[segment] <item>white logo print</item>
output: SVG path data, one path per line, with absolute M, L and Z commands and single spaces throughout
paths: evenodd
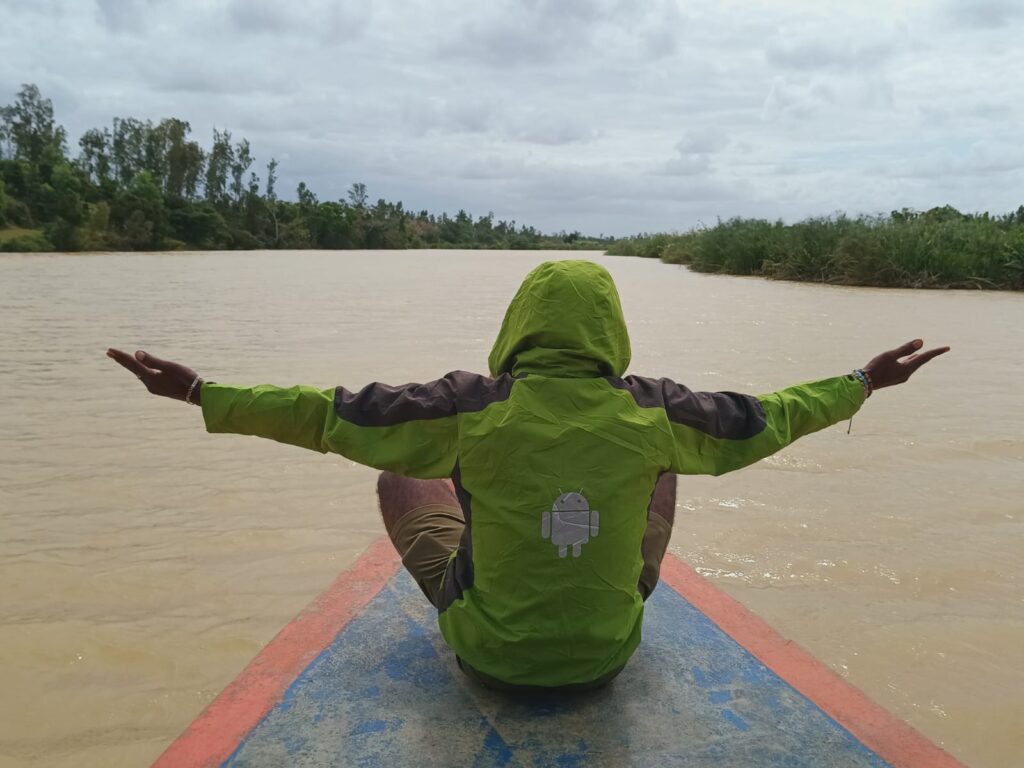
M 543 512 L 542 527 L 542 537 L 557 545 L 559 557 L 565 558 L 570 545 L 573 557 L 580 557 L 582 545 L 599 534 L 599 511 L 589 509 L 588 501 L 581 493 L 571 492 L 558 495 L 551 510 Z

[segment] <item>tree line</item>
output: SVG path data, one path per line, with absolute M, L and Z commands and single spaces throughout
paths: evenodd
M 407 211 L 401 202 L 371 201 L 365 184 L 353 182 L 344 199 L 322 201 L 302 182 L 291 201 L 278 196 L 278 162 L 272 158 L 258 169 L 249 141 L 215 128 L 208 148 L 192 138 L 189 122 L 173 117 L 156 122 L 114 117 L 111 126 L 89 129 L 79 138 L 77 155 L 70 156 L 66 130 L 56 122 L 51 100 L 43 97 L 36 85 L 26 84 L 18 91 L 14 103 L 0 108 L 0 251 L 46 251 L 196 249 L 324 249 L 481 248 L 508 249 L 563 248 L 603 248 L 611 239 L 583 237 L 579 232 L 546 235 L 532 227 L 486 215 L 475 218 L 462 209 L 455 215 Z

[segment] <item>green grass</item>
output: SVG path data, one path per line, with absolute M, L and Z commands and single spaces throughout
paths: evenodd
M 761 276 L 776 279 L 864 286 L 1024 290 L 1024 206 L 1006 216 L 963 214 L 947 206 L 920 213 L 903 209 L 888 216 L 850 218 L 842 215 L 807 220 L 791 225 L 763 220 L 734 218 L 709 228 L 671 235 L 643 235 L 618 241 L 607 251 L 611 254 L 655 257 L 669 263 L 688 264 L 693 271 Z
M 7 227 L 5 228 L 0 228 L 0 243 L 19 237 L 28 236 L 42 236 L 42 230 L 21 228 L 19 227 Z
M 43 252 L 55 250 L 53 245 L 40 230 L 11 227 L 0 229 L 0 252 L 13 252 L 17 253 L 32 252 Z

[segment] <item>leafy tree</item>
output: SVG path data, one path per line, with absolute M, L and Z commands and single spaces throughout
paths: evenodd
M 365 208 L 368 198 L 366 185 L 360 182 L 357 182 L 352 184 L 348 192 L 348 199 L 351 205 L 356 208 L 361 210 Z
M 135 175 L 146 168 L 146 125 L 135 118 L 114 118 L 111 142 L 111 155 L 115 176 L 119 185 L 124 186 L 130 183 Z
M 108 128 L 101 129 L 88 129 L 79 140 L 81 152 L 78 159 L 78 164 L 85 172 L 93 183 L 102 186 L 110 180 L 112 167 L 111 160 L 111 134 Z
M 151 121 L 146 121 L 142 128 L 142 144 L 143 152 L 142 169 L 148 171 L 158 186 L 166 191 L 165 182 L 168 175 L 167 161 L 168 147 L 170 141 L 168 121 L 163 121 L 154 127 Z
M 268 201 L 276 201 L 275 185 L 277 180 L 277 172 L 278 162 L 272 157 L 267 166 L 267 175 L 265 191 L 265 196 Z
M 267 175 L 264 200 L 264 209 L 268 220 L 264 229 L 265 233 L 264 238 L 270 245 L 277 246 L 280 242 L 280 224 L 278 216 L 278 206 L 275 189 L 277 178 L 276 172 L 278 165 L 277 160 L 272 157 L 267 166 Z
M 164 182 L 164 192 L 168 197 L 181 199 L 187 196 L 187 181 L 190 171 L 190 166 L 196 156 L 195 150 L 200 148 L 193 142 L 189 142 L 187 138 L 191 130 L 190 123 L 173 118 L 163 120 L 160 125 L 165 144 L 165 148 L 163 160 L 166 170 Z
M 305 182 L 300 182 L 297 188 L 297 195 L 300 209 L 305 209 L 314 208 L 318 203 L 317 195 L 310 190 L 308 188 Z
M 234 151 L 231 144 L 231 134 L 227 131 L 219 131 L 214 128 L 213 144 L 207 157 L 207 162 L 205 180 L 205 197 L 208 202 L 215 204 L 224 203 L 227 199 L 227 188 L 228 176 L 234 164 Z
M 37 86 L 25 83 L 18 92 L 15 103 L 4 108 L 2 115 L 3 129 L 2 134 L 4 141 L 8 144 L 7 153 L 11 158 L 25 160 L 31 163 L 39 162 L 48 148 L 53 148 L 62 156 L 65 150 L 66 131 L 55 123 L 52 102 L 48 99 L 43 99 Z
M 129 185 L 119 192 L 112 211 L 112 217 L 127 245 L 132 249 L 145 250 L 156 249 L 162 246 L 168 227 L 164 203 L 160 188 L 147 170 L 136 174 Z
M 103 250 L 107 245 L 107 234 L 110 218 L 110 205 L 105 201 L 101 201 L 88 207 L 85 224 L 82 228 L 80 239 L 80 244 L 83 250 Z
M 250 168 L 254 161 L 250 151 L 250 146 L 247 139 L 243 139 L 236 145 L 231 164 L 231 192 L 235 203 L 241 203 L 245 192 L 244 177 L 246 171 Z
M 206 204 L 172 209 L 169 214 L 169 224 L 173 237 L 202 249 L 213 250 L 227 248 L 231 243 L 231 236 L 224 218 L 215 208 Z
M 184 144 L 182 162 L 184 166 L 183 189 L 183 196 L 186 200 L 193 201 L 197 200 L 199 185 L 205 174 L 207 155 L 197 143 L 191 141 Z
M 313 246 L 312 236 L 304 219 L 297 219 L 282 226 L 280 232 L 280 247 L 291 250 L 309 248 Z
M 0 108 L 0 160 L 14 157 L 14 148 L 13 137 L 11 134 L 12 106 L 4 106 Z
M 122 230 L 124 242 L 131 250 L 150 250 L 156 247 L 157 239 L 154 233 L 153 222 L 147 219 L 145 213 L 139 209 L 131 211 L 130 215 L 123 225 Z
M 966 217 L 955 208 L 949 205 L 938 207 L 934 207 L 923 214 L 923 218 L 929 222 L 935 222 L 958 221 L 962 220 Z
M 77 226 L 83 221 L 85 212 L 83 198 L 85 183 L 81 170 L 65 162 L 56 166 L 51 175 L 51 186 L 53 194 L 56 215 L 62 218 L 73 226 Z

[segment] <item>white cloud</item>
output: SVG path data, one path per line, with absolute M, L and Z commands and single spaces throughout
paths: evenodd
M 404 201 L 409 207 L 486 212 L 543 228 L 611 232 L 682 228 L 739 214 L 792 218 L 844 209 L 855 213 L 950 203 L 970 209 L 1016 208 L 1022 201 L 1013 180 L 1021 164 L 1015 127 L 1023 122 L 1024 86 L 1014 74 L 1024 70 L 1024 6 L 1013 2 L 799 3 L 795 0 L 707 3 L 606 0 L 510 0 L 469 6 L 454 0 L 297 0 L 284 4 L 270 0 L 43 0 L 31 3 L 1 0 L 0 41 L 8 64 L 0 73 L 0 103 L 9 102 L 22 82 L 38 83 L 72 138 L 119 115 L 153 120 L 172 115 L 187 120 L 204 143 L 214 125 L 250 139 L 258 166 L 277 156 L 282 193 L 304 180 L 323 200 L 340 198 L 354 180 L 367 182 L 372 196 Z
M 875 41 L 864 43 L 853 42 L 847 39 L 829 40 L 815 38 L 810 40 L 775 40 L 769 43 L 766 50 L 766 60 L 769 64 L 788 69 L 818 72 L 833 69 L 844 71 L 852 69 L 872 69 L 880 66 L 895 53 L 895 47 L 891 41 Z
M 955 24 L 984 29 L 994 29 L 1007 27 L 1015 21 L 1019 21 L 1024 14 L 1024 9 L 1019 2 L 1011 0 L 954 0 L 947 4 L 947 12 L 950 18 Z
M 143 28 L 148 10 L 152 8 L 157 4 L 158 0 L 96 0 L 97 15 L 102 24 L 110 31 L 116 33 L 126 32 L 139 33 Z
M 335 44 L 346 42 L 359 37 L 364 33 L 372 18 L 373 4 L 351 0 L 308 0 L 302 3 L 283 3 L 276 0 L 229 0 L 226 14 L 229 30 L 275 37 L 283 35 L 299 35 L 322 43 Z

